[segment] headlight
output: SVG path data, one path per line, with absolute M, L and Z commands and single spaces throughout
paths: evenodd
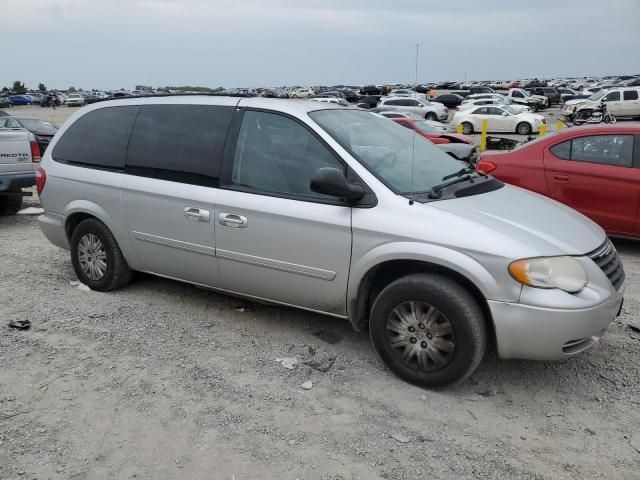
M 508 270 L 511 276 L 520 283 L 531 287 L 552 289 L 557 288 L 570 293 L 575 293 L 583 289 L 587 283 L 587 279 L 585 271 L 579 261 L 572 257 L 566 256 L 559 257 L 546 257 L 517 260 L 513 262 L 509 265 Z

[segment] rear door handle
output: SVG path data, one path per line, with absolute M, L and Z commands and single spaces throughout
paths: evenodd
M 553 178 L 558 181 L 564 182 L 569 181 L 570 177 L 567 175 L 554 175 Z
M 189 219 L 194 221 L 203 222 L 210 222 L 210 214 L 209 210 L 204 209 L 200 209 L 196 207 L 186 207 L 184 210 L 184 216 Z
M 218 216 L 218 220 L 220 224 L 228 227 L 237 228 L 246 228 L 248 225 L 248 219 L 244 216 L 231 213 L 221 212 Z

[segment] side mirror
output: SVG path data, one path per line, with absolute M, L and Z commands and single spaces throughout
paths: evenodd
M 508 113 L 507 112 L 503 112 L 502 115 L 503 116 L 508 116 Z
M 364 197 L 365 191 L 362 186 L 348 183 L 344 174 L 340 169 L 329 167 L 324 167 L 317 170 L 312 176 L 310 183 L 310 189 L 314 192 L 318 193 L 346 199 L 350 201 L 357 201 Z

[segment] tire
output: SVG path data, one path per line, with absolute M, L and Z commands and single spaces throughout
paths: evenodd
M 516 127 L 516 133 L 522 135 L 527 135 L 531 134 L 532 130 L 532 126 L 529 123 L 525 122 L 520 122 Z
M 457 283 L 444 276 L 432 274 L 413 274 L 398 279 L 383 289 L 374 302 L 370 317 L 370 334 L 375 348 L 389 369 L 405 381 L 423 387 L 441 387 L 462 381 L 474 372 L 484 356 L 487 346 L 487 328 L 482 310 L 470 293 Z M 402 321 L 396 312 L 406 315 L 408 319 L 415 319 L 414 326 Z M 409 352 L 409 359 L 403 358 Z M 412 312 L 421 312 L 412 316 Z
M 468 122 L 464 122 L 460 125 L 462 125 L 462 133 L 465 135 L 470 135 L 474 133 L 474 128 L 472 123 Z
M 88 219 L 81 222 L 75 229 L 71 237 L 70 246 L 71 258 L 74 269 L 78 279 L 93 290 L 100 291 L 108 291 L 120 288 L 128 284 L 132 278 L 132 273 L 119 247 L 115 238 L 108 228 L 100 221 L 96 219 Z M 103 270 L 102 275 L 91 275 L 91 266 L 87 272 L 81 264 L 80 254 L 84 252 L 88 262 Z M 100 243 L 101 250 L 96 243 L 91 243 L 95 237 Z M 100 273 L 99 270 L 93 270 L 93 273 Z M 104 262 L 104 267 L 98 262 Z
M 585 112 L 582 114 L 579 112 L 575 112 L 573 116 L 572 122 L 574 126 L 579 126 L 585 123 L 592 113 L 591 111 L 582 110 L 581 112 Z
M 430 112 L 426 114 L 425 119 L 431 121 L 438 121 L 438 119 L 437 115 L 433 112 Z
M 23 197 L 18 195 L 13 195 L 9 196 L 0 196 L 0 216 L 14 215 L 21 210 L 23 202 Z

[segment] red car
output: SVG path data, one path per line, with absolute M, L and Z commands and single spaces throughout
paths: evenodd
M 483 153 L 476 168 L 505 182 L 525 188 L 552 198 L 577 210 L 601 225 L 611 236 L 634 237 L 640 238 L 640 124 L 629 123 L 612 125 L 598 125 L 572 128 L 531 141 L 509 152 Z
M 456 133 L 442 132 L 433 127 L 423 120 L 417 120 L 406 117 L 402 117 L 398 118 L 390 118 L 395 122 L 405 127 L 413 130 L 417 133 L 426 138 L 435 144 L 461 143 L 472 144 L 472 140 L 470 137 Z

